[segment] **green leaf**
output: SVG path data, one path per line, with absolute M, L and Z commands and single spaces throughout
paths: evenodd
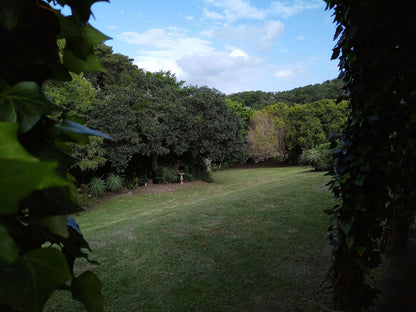
M 43 248 L 30 251 L 13 266 L 5 267 L 0 267 L 0 304 L 9 306 L 19 311 L 32 312 L 38 312 L 42 311 L 44 305 L 51 295 L 54 290 L 59 286 L 72 279 L 65 257 L 58 249 L 52 248 Z
M 88 21 L 90 16 L 92 13 L 90 8 L 94 3 L 103 1 L 106 2 L 110 2 L 107 0 L 59 0 L 57 1 L 61 6 L 68 5 L 71 7 L 72 13 L 75 16 L 79 23 L 84 24 Z
M 23 0 L 11 0 L 7 1 L 2 1 L 0 7 L 0 24 L 8 31 L 12 31 L 18 23 L 22 15 L 25 1 Z
M 367 248 L 362 246 L 358 246 L 355 248 L 359 256 L 361 256 L 366 252 Z
M 338 227 L 346 234 L 348 234 L 350 230 L 352 225 L 352 221 L 348 221 L 350 222 L 345 222 L 339 223 Z
M 9 265 L 13 263 L 13 262 L 17 260 L 19 252 L 19 248 L 18 247 L 8 233 L 7 229 L 4 226 L 0 225 L 0 264 L 3 265 Z
M 71 192 L 67 187 L 51 187 L 46 189 L 33 191 L 29 196 L 24 199 L 19 203 L 19 207 L 30 209 L 30 215 L 29 217 L 31 221 L 36 222 L 41 218 L 53 215 L 67 215 L 84 211 L 84 209 L 75 203 L 73 200 Z
M 347 236 L 345 240 L 346 243 L 349 249 L 350 248 L 353 246 L 354 242 L 354 237 L 352 236 Z
M 0 95 L 0 104 L 1 110 L 0 121 L 13 122 L 20 122 L 20 132 L 24 133 L 30 130 L 40 119 L 43 114 L 52 114 L 60 111 L 59 107 L 50 102 L 48 98 L 43 93 L 38 83 L 25 81 L 17 84 L 10 88 L 6 88 Z
M 55 162 L 41 162 L 37 159 L 26 152 L 19 142 L 17 136 L 17 124 L 0 122 L 0 167 L 2 170 L 0 177 L 0 214 L 8 214 L 17 212 L 19 201 L 31 193 L 32 191 L 54 186 L 66 186 L 68 182 L 56 175 L 53 170 L 57 167 Z
M 0 159 L 19 159 L 36 162 L 38 160 L 29 154 L 23 147 L 17 139 L 18 123 L 12 122 L 0 122 Z
M 57 16 L 60 22 L 61 32 L 59 36 L 66 39 L 66 43 L 63 58 L 64 65 L 72 72 L 78 74 L 87 71 L 108 71 L 102 65 L 93 50 L 94 46 L 107 40 L 110 38 L 89 25 L 83 26 L 78 23 L 74 17 L 70 16 L 65 17 L 59 14 Z
M 52 233 L 60 236 L 64 238 L 68 238 L 69 236 L 67 224 L 67 216 L 65 215 L 57 215 L 55 216 L 51 216 L 45 217 L 38 219 L 37 223 Z
M 102 283 L 94 273 L 90 271 L 86 271 L 77 278 L 72 281 L 71 286 L 72 295 L 74 299 L 79 301 L 83 303 L 88 312 L 97 312 L 102 311 L 103 305 L 103 297 L 101 293 Z
M 59 130 L 69 133 L 76 134 L 84 136 L 94 136 L 106 138 L 111 140 L 111 137 L 99 131 L 88 128 L 76 122 L 68 120 L 65 120 L 60 124 L 56 126 Z

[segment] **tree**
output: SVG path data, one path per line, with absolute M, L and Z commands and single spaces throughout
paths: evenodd
M 246 146 L 249 157 L 253 159 L 256 162 L 263 161 L 272 158 L 280 160 L 285 160 L 286 156 L 286 141 L 285 139 L 287 131 L 287 116 L 289 108 L 284 103 L 280 103 L 268 107 L 265 109 L 253 114 L 247 133 L 247 144 Z
M 342 77 L 350 98 L 349 108 L 350 116 L 342 136 L 343 146 L 336 155 L 335 166 L 335 174 L 330 184 L 333 191 L 340 201 L 330 212 L 333 216 L 334 224 L 331 228 L 330 239 L 335 246 L 332 279 L 334 287 L 334 301 L 336 308 L 351 311 L 359 311 L 361 307 L 370 306 L 378 291 L 368 283 L 367 275 L 370 269 L 380 265 L 382 250 L 392 253 L 404 243 L 408 237 L 410 224 L 414 221 L 416 202 L 416 145 L 414 139 L 416 135 L 416 78 L 415 74 L 416 62 L 413 51 L 413 40 L 416 30 L 413 24 L 414 18 L 410 1 L 398 1 L 393 4 L 387 1 L 353 0 L 326 0 L 328 9 L 333 9 L 337 27 L 335 37 L 339 39 L 333 51 L 333 59 L 338 58 Z M 384 296 L 394 293 L 396 289 L 390 289 Z M 413 281 L 409 288 L 414 289 Z M 398 305 L 396 310 L 403 310 Z
M 62 109 L 58 115 L 54 117 L 59 121 L 65 120 L 69 117 L 77 116 L 85 119 L 87 115 L 92 108 L 92 104 L 95 100 L 98 92 L 92 87 L 91 83 L 84 78 L 82 74 L 77 75 L 77 74 L 70 73 L 72 79 L 70 81 L 60 82 L 48 81 L 44 83 L 43 90 L 48 97 L 57 105 Z
M 243 125 L 238 115 L 225 103 L 225 95 L 214 89 L 210 89 L 206 87 L 188 87 L 186 90 L 185 106 L 189 116 L 187 126 L 190 130 L 187 134 L 189 141 L 191 153 L 197 157 L 210 159 L 215 163 L 241 163 L 245 162 L 247 157 L 244 145 L 244 138 L 242 134 Z
M 88 141 L 87 135 L 105 135 L 67 119 L 57 125 L 50 117 L 61 110 L 44 95 L 40 87 L 48 79 L 71 80 L 70 72 L 78 74 L 85 70 L 104 70 L 91 50 L 94 45 L 109 38 L 87 24 L 91 12 L 90 7 L 96 0 L 81 4 L 75 0 L 55 1 L 61 5 L 70 5 L 73 14 L 66 17 L 49 6 L 50 1 L 27 0 L 2 2 L 0 12 L 0 38 L 2 45 L 0 52 L 0 166 L 1 170 L 0 187 L 0 311 L 41 311 L 45 303 L 55 289 L 70 291 L 74 299 L 81 301 L 89 312 L 102 310 L 103 300 L 100 291 L 101 283 L 96 275 L 89 270 L 76 276 L 73 269 L 75 258 L 85 258 L 90 261 L 86 252 L 89 248 L 77 225 L 68 215 L 83 210 L 75 203 L 76 191 L 73 177 L 68 174 L 68 169 L 73 163 L 67 141 L 80 143 Z M 66 44 L 61 61 L 57 40 L 66 39 Z
M 247 151 L 250 158 L 257 162 L 263 161 L 270 158 L 284 160 L 286 148 L 284 140 L 285 134 L 284 123 L 279 120 L 278 117 L 274 117 L 267 112 L 261 111 L 254 114 L 252 118 L 252 126 L 248 128 L 247 139 Z

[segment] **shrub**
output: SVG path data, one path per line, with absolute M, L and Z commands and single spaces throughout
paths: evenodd
M 115 192 L 118 191 L 122 190 L 124 187 L 124 183 L 123 178 L 122 176 L 112 173 L 107 177 L 106 182 L 106 184 L 107 190 Z
M 104 194 L 106 189 L 105 181 L 100 177 L 93 177 L 88 185 L 89 187 L 89 191 L 91 195 L 96 197 L 100 196 Z
M 141 186 L 147 185 L 146 184 L 148 179 L 147 175 L 142 175 L 144 176 L 137 177 L 133 177 L 129 182 L 127 185 L 128 188 L 131 189 Z
M 324 171 L 328 171 L 332 169 L 334 160 L 333 155 L 333 151 L 330 147 L 331 143 L 324 143 L 315 147 L 303 152 L 300 158 L 301 163 L 308 164 L 312 165 L 315 170 Z
M 166 167 L 161 167 L 156 170 L 155 175 L 153 179 L 154 184 L 159 184 L 177 182 L 179 181 L 179 177 L 176 171 L 170 168 Z

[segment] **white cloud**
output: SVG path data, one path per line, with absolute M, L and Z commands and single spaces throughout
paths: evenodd
M 138 66 L 150 71 L 169 70 L 179 75 L 182 73 L 181 69 L 176 63 L 177 60 L 186 55 L 196 55 L 213 52 L 214 50 L 211 46 L 210 42 L 196 37 L 188 36 L 186 32 L 177 28 L 164 29 L 158 28 L 154 28 L 142 33 L 132 32 L 124 32 L 118 35 L 119 40 L 127 43 L 144 47 L 144 49 L 138 51 L 138 55 L 134 57 Z
M 268 11 L 270 15 L 276 15 L 284 17 L 289 17 L 299 13 L 305 10 L 314 9 L 322 7 L 322 1 L 318 0 L 308 1 L 303 1 L 297 0 L 293 2 L 295 3 L 288 4 L 282 1 L 274 1 L 271 5 Z
M 237 90 L 239 86 L 249 79 L 250 79 L 251 75 L 247 74 L 247 71 L 254 70 L 256 66 L 262 63 L 261 59 L 251 57 L 242 49 L 228 47 L 229 52 L 223 51 L 219 51 L 198 55 L 184 56 L 177 61 L 177 65 L 181 68 L 182 75 L 181 78 L 193 84 L 210 86 L 215 87 L 224 92 L 233 92 Z
M 206 4 L 211 7 L 210 11 L 207 7 L 203 8 L 203 16 L 208 19 L 224 19 L 231 22 L 241 19 L 247 18 L 263 20 L 270 17 L 274 16 L 289 17 L 299 13 L 305 10 L 313 9 L 322 7 L 322 0 L 296 0 L 293 2 L 289 3 L 281 1 L 273 1 L 268 8 L 258 8 L 251 5 L 250 0 L 225 0 L 221 1 L 213 0 L 205 0 Z
M 235 27 L 228 24 L 225 25 L 221 28 L 211 29 L 203 34 L 207 36 L 214 37 L 218 39 L 221 39 L 227 42 L 232 41 L 237 41 L 241 43 L 245 43 L 250 42 L 256 47 L 262 50 L 266 50 L 273 46 L 276 41 L 283 32 L 284 30 L 284 24 L 279 21 L 269 21 L 259 26 L 252 25 L 242 24 Z
M 302 41 L 303 40 L 305 39 L 305 36 L 301 34 L 300 33 L 297 37 L 297 39 Z
M 303 76 L 308 73 L 307 67 L 304 63 L 298 62 L 298 63 L 280 68 L 274 73 L 274 77 L 278 79 L 282 79 L 288 81 L 292 81 L 301 76 Z
M 216 19 L 223 18 L 229 21 L 234 21 L 238 19 L 245 18 L 264 19 L 268 13 L 266 11 L 252 6 L 249 1 L 239 0 L 226 0 L 220 1 L 210 0 L 206 0 L 205 2 L 212 5 L 217 8 L 221 10 L 221 13 L 216 13 L 209 11 L 205 8 L 203 13 L 206 18 L 210 18 L 215 15 Z M 211 14 L 205 14 L 209 12 Z
M 220 89 L 225 92 L 232 90 L 237 91 L 236 86 L 251 75 L 244 75 L 246 71 L 254 68 L 262 62 L 260 58 L 251 57 L 247 52 L 240 48 L 232 46 L 227 46 L 222 50 L 218 50 L 213 47 L 209 41 L 187 35 L 185 31 L 175 28 L 168 29 L 151 29 L 143 33 L 129 32 L 121 33 L 118 37 L 119 40 L 142 47 L 135 58 L 136 64 L 140 68 L 153 72 L 164 70 L 169 70 L 177 75 L 178 79 L 186 81 L 191 84 L 206 85 Z

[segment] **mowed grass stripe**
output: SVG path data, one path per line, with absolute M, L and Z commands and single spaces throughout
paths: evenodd
M 103 264 L 93 268 L 104 282 L 104 292 L 106 299 L 106 311 L 319 311 L 313 300 L 313 292 L 324 275 L 329 262 L 329 251 L 325 236 L 327 218 L 321 211 L 331 206 L 331 194 L 321 187 L 329 180 L 321 173 L 312 172 L 304 168 L 233 169 L 214 173 L 214 183 L 193 186 L 164 194 L 139 194 L 114 198 L 102 203 L 95 211 L 77 218 L 85 235 L 94 250 L 93 256 Z M 77 311 L 79 306 L 71 307 L 70 301 L 60 296 L 49 305 L 59 311 Z M 92 268 L 79 261 L 79 271 Z

